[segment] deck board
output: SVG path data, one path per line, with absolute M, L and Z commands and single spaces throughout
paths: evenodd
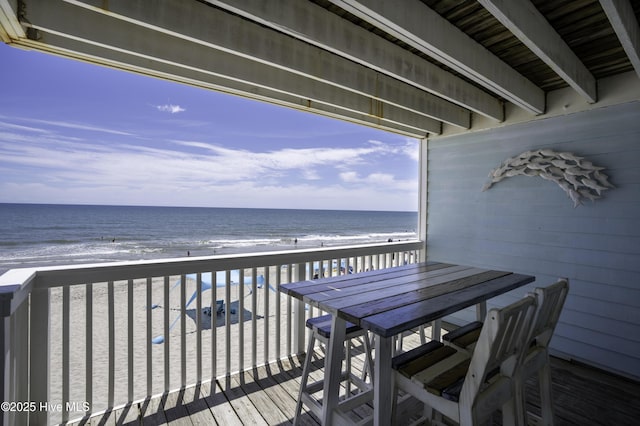
M 136 404 L 69 424 L 181 425 L 241 425 L 245 424 L 268 425 L 289 425 L 293 418 L 304 356 L 292 356 L 271 364 L 225 378 L 220 378 L 213 384 L 215 392 L 211 395 L 211 385 L 207 383 Z M 590 367 L 552 358 L 552 378 L 556 425 L 634 425 L 640 416 L 640 383 L 616 376 Z M 539 396 L 532 379 L 528 381 L 528 410 L 534 414 L 539 414 Z M 316 426 L 320 423 L 315 416 L 303 409 L 301 425 Z M 356 413 L 354 419 L 371 412 L 371 407 L 364 407 Z M 311 375 L 317 379 L 323 374 L 316 368 Z M 362 366 L 360 356 L 355 363 L 356 367 Z M 494 416 L 495 424 L 500 424 L 500 416 Z M 316 360 L 313 367 L 319 368 L 322 363 Z M 410 348 L 413 344 L 405 341 L 406 348 Z

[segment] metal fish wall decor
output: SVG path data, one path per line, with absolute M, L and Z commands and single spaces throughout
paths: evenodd
M 490 180 L 483 186 L 482 191 L 486 191 L 494 184 L 506 178 L 519 175 L 530 176 L 537 176 L 554 182 L 560 186 L 574 203 L 574 208 L 582 204 L 583 199 L 595 200 L 601 198 L 602 192 L 615 186 L 608 181 L 608 176 L 602 172 L 603 167 L 598 167 L 580 157 L 568 152 L 558 152 L 548 149 L 525 151 L 517 156 L 506 159 L 500 166 L 492 170 L 489 175 Z

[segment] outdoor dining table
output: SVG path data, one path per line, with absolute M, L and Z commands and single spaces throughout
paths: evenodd
M 439 322 L 443 317 L 476 304 L 478 319 L 483 320 L 486 313 L 486 300 L 534 281 L 536 277 L 516 273 L 443 263 L 425 262 L 360 273 L 297 282 L 281 285 L 280 290 L 287 294 L 332 315 L 332 328 L 327 353 L 323 394 L 323 424 L 333 424 L 341 415 L 339 396 L 342 353 L 345 336 L 346 321 L 351 322 L 375 334 L 375 352 L 373 390 L 373 425 L 392 425 L 391 417 L 393 390 L 391 384 L 393 379 L 391 366 L 394 336 L 422 325 L 436 321 L 432 338 L 439 339 Z

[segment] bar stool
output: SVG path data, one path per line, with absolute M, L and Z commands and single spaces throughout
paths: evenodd
M 368 332 L 352 323 L 346 322 L 346 328 L 345 341 L 346 345 L 345 368 L 341 373 L 341 382 L 346 382 L 346 395 L 351 395 L 351 384 L 355 385 L 359 392 L 370 389 L 373 381 L 373 362 L 371 354 L 371 345 Z M 308 319 L 305 324 L 311 331 L 304 363 L 293 426 L 298 425 L 303 402 L 322 421 L 322 401 L 312 396 L 322 390 L 324 385 L 324 380 L 319 380 L 309 384 L 309 377 L 316 340 L 320 341 L 327 348 L 331 333 L 332 319 L 330 314 Z M 354 346 L 353 339 L 363 338 L 365 353 L 365 361 L 362 376 L 358 377 L 351 372 L 351 347 Z M 365 380 L 368 373 L 371 379 L 368 384 Z

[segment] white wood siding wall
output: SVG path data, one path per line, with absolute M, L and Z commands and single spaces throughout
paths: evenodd
M 550 284 L 559 277 L 570 278 L 570 294 L 552 343 L 555 353 L 634 378 L 640 378 L 640 101 L 468 134 L 428 140 L 428 226 L 427 251 L 428 259 L 510 270 L 536 275 L 537 281 L 531 287 Z M 572 152 L 604 167 L 616 189 L 605 191 L 602 199 L 573 208 L 573 203 L 556 184 L 539 178 L 520 176 L 507 178 L 485 192 L 480 192 L 489 172 L 507 158 L 539 147 Z M 521 289 L 491 301 L 499 306 L 525 294 L 525 289 Z M 474 319 L 470 311 L 451 317 L 452 322 L 461 322 Z

